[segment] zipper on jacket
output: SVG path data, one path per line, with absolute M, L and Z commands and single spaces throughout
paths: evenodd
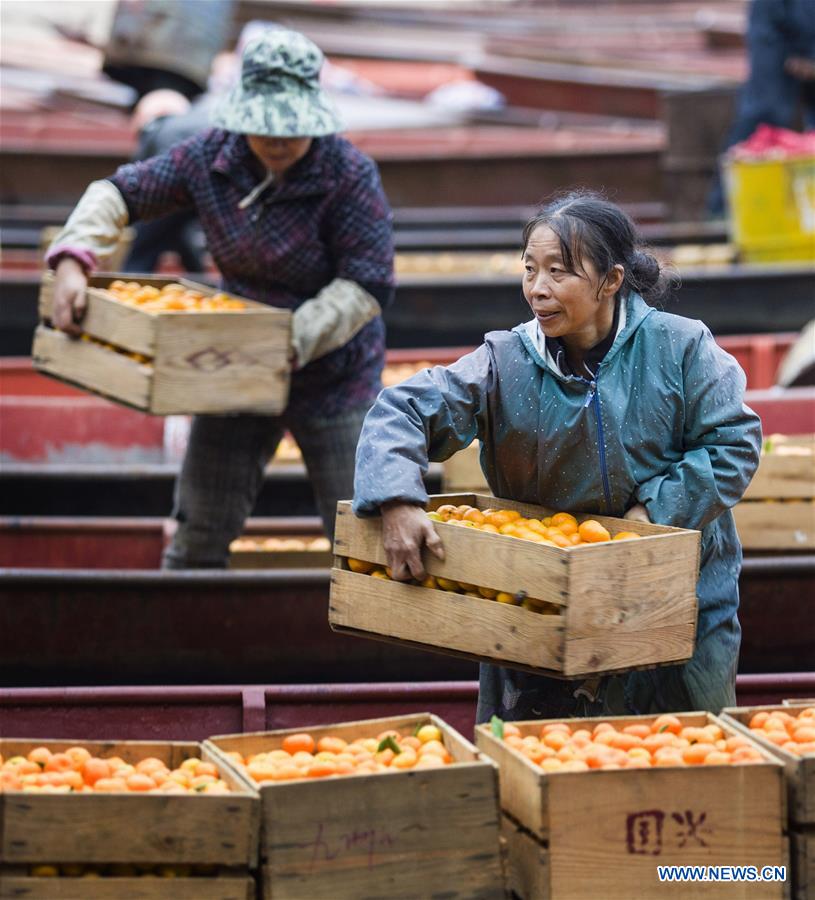
M 604 442 L 604 435 L 599 398 L 596 381 L 590 382 L 590 387 L 585 404 L 586 408 L 593 399 L 596 415 L 599 455 L 601 474 L 606 505 L 606 510 L 609 515 L 612 509 L 610 485 L 609 485 Z

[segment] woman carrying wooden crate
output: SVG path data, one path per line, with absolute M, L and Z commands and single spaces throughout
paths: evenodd
M 114 247 L 125 225 L 185 209 L 196 210 L 226 291 L 275 306 L 293 309 L 293 373 L 288 407 L 282 416 L 199 416 L 194 419 L 181 475 L 176 487 L 175 516 L 179 526 L 163 562 L 169 568 L 225 567 L 230 542 L 239 535 L 261 489 L 264 467 L 288 428 L 299 444 L 328 534 L 333 534 L 335 503 L 352 492 L 355 444 L 365 415 L 380 388 L 385 348 L 381 310 L 393 297 L 393 247 L 391 215 L 375 163 L 337 134 L 342 125 L 318 83 L 323 53 L 303 35 L 277 27 L 265 30 L 243 50 L 241 81 L 215 110 L 215 126 L 173 147 L 166 154 L 121 167 L 110 179 L 92 183 L 46 257 L 56 272 L 54 323 L 68 333 L 80 334 L 87 275 Z
M 730 509 L 743 495 L 757 466 L 761 442 L 760 420 L 743 402 L 745 375 L 731 356 L 720 349 L 703 323 L 665 313 L 651 306 L 667 296 L 669 284 L 656 259 L 638 247 L 634 225 L 618 207 L 591 193 L 573 193 L 552 203 L 526 225 L 523 235 L 523 293 L 535 317 L 512 330 L 488 333 L 482 346 L 448 367 L 431 368 L 382 393 L 366 418 L 357 453 L 354 511 L 363 516 L 382 514 L 385 551 L 395 579 L 423 578 L 422 547 L 441 556 L 441 543 L 423 509 L 427 496 L 421 479 L 430 461 L 443 461 L 478 438 L 481 442 L 481 464 L 493 495 L 562 510 L 602 514 L 702 530 L 696 650 L 688 664 L 635 672 L 623 677 L 568 682 L 488 665 L 481 666 L 478 719 L 485 722 L 493 713 L 507 719 L 705 709 L 715 712 L 734 703 L 740 632 L 737 614 L 741 549 Z

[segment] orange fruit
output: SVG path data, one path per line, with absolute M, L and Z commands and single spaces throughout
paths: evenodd
M 317 778 L 328 777 L 337 774 L 337 769 L 335 764 L 325 761 L 323 762 L 316 762 L 309 767 L 306 771 L 307 778 Z
M 309 733 L 298 733 L 287 735 L 282 742 L 282 749 L 293 756 L 297 752 L 313 753 L 315 746 L 314 738 Z
M 815 726 L 811 725 L 799 725 L 793 732 L 793 740 L 797 743 L 810 743 L 815 741 Z
M 650 726 L 643 723 L 639 723 L 626 726 L 622 729 L 623 733 L 633 735 L 640 738 L 648 737 L 652 733 Z
M 708 753 L 704 760 L 704 765 L 726 765 L 731 763 L 731 755 L 725 751 L 717 750 L 713 750 L 712 752 Z
M 572 514 L 565 512 L 558 512 L 551 517 L 551 525 L 559 527 L 565 524 L 572 524 L 577 527 L 577 519 Z
M 82 771 L 84 781 L 89 785 L 94 786 L 98 780 L 110 777 L 110 767 L 107 761 L 103 759 L 92 757 L 84 763 Z
M 317 743 L 317 748 L 319 752 L 340 753 L 347 747 L 347 742 L 340 737 L 328 735 L 328 736 L 321 737 Z
M 125 780 L 128 790 L 135 792 L 144 792 L 155 789 L 157 785 L 154 780 L 147 775 L 139 772 L 135 772 L 129 776 Z
M 682 729 L 681 721 L 675 716 L 670 714 L 662 714 L 655 719 L 651 726 L 651 730 L 654 734 L 669 732 L 675 734 L 679 734 Z
M 589 519 L 580 524 L 578 530 L 580 536 L 583 541 L 590 543 L 604 542 L 610 540 L 610 534 L 604 526 L 595 520 Z
M 65 753 L 52 754 L 45 764 L 44 769 L 47 772 L 64 772 L 73 769 L 73 760 Z
M 127 791 L 127 784 L 124 778 L 110 777 L 108 778 L 101 778 L 95 783 L 94 787 L 97 792 L 112 792 Z
M 709 743 L 697 742 L 683 749 L 682 753 L 682 757 L 685 762 L 691 765 L 698 765 L 704 762 L 709 753 L 715 752 L 715 747 Z
M 48 748 L 42 746 L 33 748 L 28 754 L 27 757 L 28 761 L 38 764 L 42 769 L 50 758 L 52 754 Z
M 635 539 L 641 537 L 638 533 L 630 531 L 621 531 L 613 536 L 612 540 L 616 541 L 620 540 Z
M 362 574 L 369 574 L 377 566 L 373 563 L 348 557 L 347 560 L 348 566 L 351 571 Z

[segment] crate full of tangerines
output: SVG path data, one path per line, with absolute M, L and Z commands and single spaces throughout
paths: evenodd
M 591 896 L 607 900 L 650 900 L 657 897 L 750 897 L 757 885 L 734 881 L 727 883 L 670 883 L 660 880 L 658 867 L 683 866 L 716 867 L 753 866 L 766 877 L 757 894 L 764 899 L 789 897 L 788 844 L 786 830 L 783 766 L 769 752 L 724 720 L 704 711 L 672 715 L 507 722 L 496 720 L 476 728 L 476 745 L 499 765 L 503 832 L 508 851 L 509 888 L 522 900 L 581 900 Z
M 505 665 L 569 677 L 684 661 L 692 655 L 697 611 L 696 590 L 699 561 L 699 532 L 620 519 L 559 511 L 484 495 L 462 494 L 431 496 L 427 514 L 444 545 L 444 561 L 425 551 L 423 559 L 428 576 L 420 583 L 393 581 L 387 568 L 380 519 L 355 517 L 348 501 L 338 505 L 329 617 L 333 629 L 366 637 L 397 641 Z
M 0 739 L 0 895 L 85 900 L 146 896 L 179 900 L 242 900 L 254 895 L 249 869 L 256 866 L 259 816 L 259 796 L 205 745 L 189 742 L 72 742 L 61 740 Z M 146 878 L 156 880 L 151 893 L 144 887 Z
M 497 769 L 474 746 L 438 717 L 425 713 L 292 730 L 214 737 L 206 743 L 261 796 L 260 868 L 264 900 L 283 896 L 292 900 L 334 900 L 339 897 L 427 897 L 450 889 L 458 896 L 501 899 L 505 896 L 500 846 Z
M 251 411 L 276 415 L 286 407 L 289 387 L 291 312 L 222 293 L 187 280 L 140 276 L 137 280 L 111 275 L 89 278 L 81 336 L 78 340 L 52 327 L 54 276 L 50 272 L 43 275 L 39 304 L 40 323 L 35 333 L 32 354 L 35 370 L 122 403 L 153 414 L 229 413 Z

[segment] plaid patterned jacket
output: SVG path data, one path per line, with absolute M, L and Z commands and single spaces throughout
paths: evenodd
M 392 215 L 374 162 L 339 135 L 315 139 L 307 155 L 244 210 L 238 204 L 260 181 L 255 159 L 243 135 L 212 128 L 176 145 L 161 156 L 121 166 L 110 179 L 123 196 L 132 221 L 147 220 L 190 207 L 196 210 L 225 290 L 276 306 L 294 309 L 337 277 L 356 281 L 385 305 L 392 299 L 393 273 Z M 384 364 L 385 330 L 381 317 L 365 326 L 348 344 L 293 373 L 288 413 L 297 416 L 331 416 L 374 399 L 381 387 L 380 376 Z

